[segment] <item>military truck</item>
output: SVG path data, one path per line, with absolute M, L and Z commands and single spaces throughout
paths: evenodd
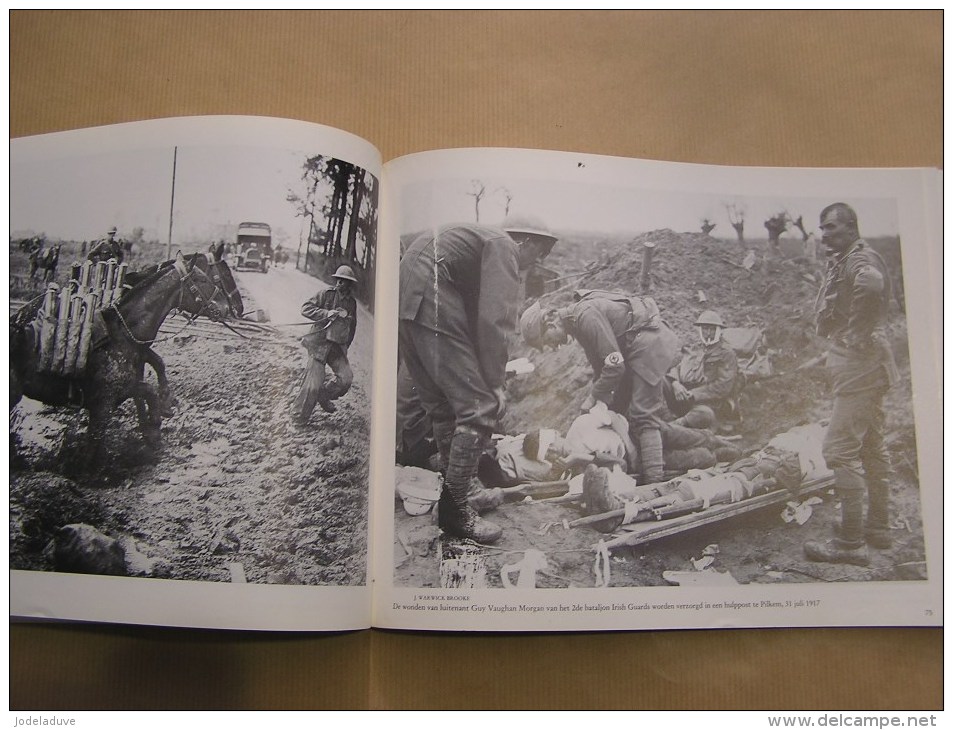
M 236 269 L 252 269 L 267 273 L 272 260 L 271 228 L 268 223 L 258 222 L 241 222 L 238 227 L 236 242 Z

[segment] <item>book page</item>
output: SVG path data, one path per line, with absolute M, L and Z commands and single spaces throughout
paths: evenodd
M 302 122 L 254 117 L 198 117 L 150 121 L 11 140 L 10 210 L 11 402 L 10 523 L 11 615 L 32 618 L 266 630 L 343 630 L 369 627 L 368 475 L 373 363 L 374 291 L 380 156 L 370 144 L 346 132 Z
M 386 168 L 385 238 L 401 241 L 400 285 L 379 291 L 387 310 L 399 311 L 399 329 L 381 349 L 381 373 L 395 374 L 379 397 L 394 408 L 394 436 L 378 464 L 396 474 L 375 494 L 375 626 L 414 629 L 515 631 L 798 626 L 941 625 L 942 567 L 938 288 L 930 266 L 940 258 L 936 201 L 941 175 L 935 170 L 762 169 L 687 165 L 544 151 L 484 149 L 425 153 L 391 161 Z

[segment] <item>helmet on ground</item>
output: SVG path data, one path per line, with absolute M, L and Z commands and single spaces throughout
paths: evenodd
M 727 327 L 726 326 L 723 319 L 720 314 L 713 310 L 706 310 L 699 315 L 694 324 L 697 326 L 704 325 L 711 325 L 723 328 Z
M 534 348 L 543 350 L 543 335 L 545 331 L 545 315 L 539 303 L 535 302 L 521 315 L 519 324 L 522 337 L 525 343 Z
M 116 226 L 112 226 L 108 229 L 107 233 L 110 234 L 116 234 L 117 232 L 117 228 Z
M 333 275 L 334 278 L 351 281 L 356 283 L 358 281 L 352 269 L 346 265 L 340 265 Z

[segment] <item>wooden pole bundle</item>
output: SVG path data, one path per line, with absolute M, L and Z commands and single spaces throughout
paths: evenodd
M 85 372 L 87 360 L 91 345 L 92 339 L 93 320 L 98 304 L 98 298 L 94 292 L 88 292 L 84 297 L 83 322 L 77 355 L 76 363 L 74 372 L 78 374 Z
M 38 369 L 42 372 L 46 372 L 51 369 L 53 362 L 57 317 L 59 286 L 52 282 L 46 290 L 40 316 L 38 317 L 39 333 L 38 339 L 39 355 Z
M 63 373 L 66 356 L 67 343 L 70 315 L 70 295 L 68 289 L 58 291 L 58 309 L 56 321 L 56 329 L 51 367 L 51 371 L 57 373 Z
M 72 375 L 77 372 L 76 368 L 84 321 L 84 309 L 85 305 L 84 298 L 78 294 L 73 294 L 69 301 L 69 325 L 63 371 L 64 375 Z M 65 299 L 62 305 L 66 304 Z M 68 289 L 65 293 L 69 293 Z

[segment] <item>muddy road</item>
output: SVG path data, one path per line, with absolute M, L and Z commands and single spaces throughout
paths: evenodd
M 174 415 L 163 422 L 161 452 L 149 453 L 138 434 L 131 402 L 121 408 L 107 438 L 107 456 L 94 474 L 75 473 L 71 466 L 83 449 L 85 412 L 50 408 L 26 399 L 11 415 L 11 445 L 15 449 L 10 476 L 11 569 L 54 570 L 53 535 L 64 524 L 83 523 L 120 542 L 126 551 L 128 574 L 187 580 L 322 585 L 360 585 L 366 582 L 368 496 L 367 491 L 372 318 L 361 308 L 356 338 L 348 356 L 356 375 L 351 391 L 337 402 L 337 413 L 315 412 L 307 429 L 293 428 L 288 412 L 306 366 L 306 354 L 297 340 L 308 331 L 299 312 L 301 304 L 326 285 L 295 270 L 273 269 L 268 273 L 236 272 L 247 311 L 263 310 L 273 323 L 241 326 L 241 336 L 207 322 L 183 330 L 181 320 L 170 319 L 154 349 L 164 358 L 177 404 Z

